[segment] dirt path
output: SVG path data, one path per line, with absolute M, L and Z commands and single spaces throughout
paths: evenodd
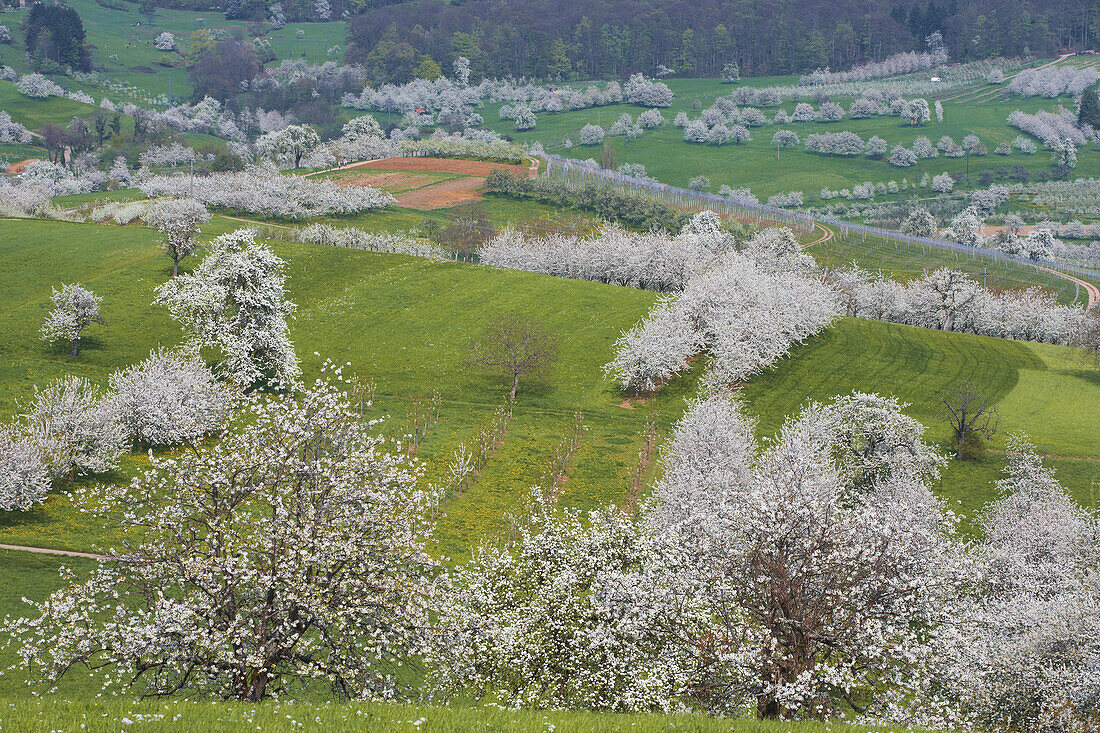
M 1035 265 L 1036 268 L 1061 277 L 1077 284 L 1085 289 L 1088 297 L 1088 307 L 1091 307 L 1100 301 L 1100 291 L 1095 285 L 1067 273 L 1040 265 Z
M 943 98 L 943 101 L 953 101 L 957 103 L 977 103 L 987 101 L 995 97 L 1004 91 L 1004 86 L 998 86 L 992 90 L 981 88 L 976 91 L 972 89 L 954 96 Z M 1029 67 L 1029 69 L 1023 69 L 1005 77 L 1005 82 L 1009 82 L 1025 70 L 1037 70 L 1044 69 L 1059 63 L 1074 54 L 1063 54 L 1056 59 L 1036 67 Z
M 0 549 L 5 550 L 11 550 L 52 555 L 78 557 L 101 560 L 105 560 L 107 556 L 91 553 L 35 547 L 16 545 L 0 544 Z
M 814 230 L 821 230 L 822 234 L 818 238 L 806 243 L 802 245 L 802 249 L 805 249 L 815 245 L 830 241 L 835 235 L 833 230 L 817 222 L 814 222 Z

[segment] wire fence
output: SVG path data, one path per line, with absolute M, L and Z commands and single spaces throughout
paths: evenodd
M 1035 260 L 1012 255 L 997 249 L 969 246 L 947 240 L 912 236 L 899 231 L 842 221 L 831 217 L 816 218 L 804 212 L 784 209 L 748 200 L 734 198 L 669 185 L 587 165 L 575 160 L 545 153 L 540 156 L 546 163 L 541 174 L 581 185 L 600 182 L 620 189 L 641 192 L 677 207 L 708 209 L 767 225 L 788 226 L 807 233 L 819 224 L 831 227 L 842 237 L 857 235 L 866 243 L 868 237 L 874 237 L 899 249 L 902 244 L 907 248 L 916 246 L 926 253 L 933 249 L 953 252 L 958 260 L 962 256 L 972 260 L 983 258 L 1000 263 L 1037 269 L 1045 267 L 1100 282 L 1100 271 L 1067 263 L 1041 259 Z

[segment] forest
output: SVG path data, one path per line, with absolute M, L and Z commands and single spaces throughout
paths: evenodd
M 738 62 L 742 73 L 755 76 L 805 73 L 821 67 L 845 68 L 864 60 L 922 48 L 926 37 L 940 29 L 951 57 L 959 61 L 996 56 L 1053 55 L 1065 48 L 1087 48 L 1096 34 L 1100 8 L 1090 0 L 1054 3 L 1008 2 L 1000 0 L 910 2 L 905 0 L 815 0 L 762 3 L 751 0 L 623 0 L 614 4 L 589 0 L 509 0 L 503 3 L 478 0 L 454 4 L 432 0 L 421 3 L 394 4 L 355 16 L 348 23 L 349 61 L 366 63 L 385 81 L 407 81 L 418 54 L 428 54 L 443 67 L 459 54 L 470 59 L 475 76 L 531 76 L 569 79 L 627 75 L 640 71 L 653 75 L 662 66 L 686 76 L 718 76 L 729 61 Z

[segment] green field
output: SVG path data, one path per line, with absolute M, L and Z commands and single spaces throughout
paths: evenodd
M 809 246 L 806 251 L 811 254 L 822 267 L 833 269 L 855 264 L 866 270 L 879 271 L 892 278 L 904 282 L 941 267 L 948 267 L 965 272 L 991 290 L 1001 290 L 1040 287 L 1056 294 L 1060 303 L 1088 306 L 1087 292 L 1076 283 L 1030 266 L 942 249 L 881 239 L 852 232 L 846 236 L 840 235 L 828 241 Z
M 503 381 L 464 366 L 464 348 L 488 318 L 507 311 L 527 313 L 561 336 L 561 358 L 548 384 L 523 388 L 508 439 L 472 490 L 450 504 L 439 528 L 438 549 L 447 556 L 461 557 L 479 538 L 502 527 L 505 514 L 518 506 L 575 409 L 583 412 L 589 433 L 573 464 L 563 502 L 588 507 L 622 500 L 647 418 L 656 419 L 665 429 L 681 410 L 680 398 L 693 390 L 692 374 L 682 377 L 638 409 L 620 408 L 621 396 L 600 371 L 619 332 L 636 322 L 654 301 L 652 293 L 477 266 L 298 244 L 275 244 L 275 251 L 288 261 L 290 298 L 300 306 L 291 332 L 308 377 L 324 358 L 351 363 L 353 372 L 378 382 L 378 415 L 390 415 L 389 430 L 399 434 L 411 399 L 438 391 L 445 400 L 440 422 L 422 444 L 419 456 L 437 476 L 450 454 L 503 399 Z M 1015 429 L 1030 433 L 1044 453 L 1079 458 L 1100 458 L 1091 438 L 1100 422 L 1087 406 L 1100 403 L 1096 372 L 1069 349 L 847 319 L 745 387 L 745 397 L 760 414 L 762 428 L 773 430 L 809 396 L 823 400 L 855 388 L 894 394 L 907 401 L 937 441 L 944 438 L 936 401 L 937 393 L 964 380 L 1003 403 L 1002 436 Z M 154 233 L 142 228 L 30 221 L 6 223 L 0 239 L 2 311 L 0 317 L 0 412 L 11 415 L 37 384 L 73 372 L 103 383 L 108 372 L 139 360 L 154 346 L 178 343 L 180 331 L 163 310 L 150 304 L 155 287 L 167 277 L 167 259 L 156 250 Z M 0 542 L 84 550 L 108 538 L 60 494 L 40 507 L 0 518 Z M 79 360 L 37 340 L 37 328 L 48 308 L 49 286 L 78 280 L 103 297 L 107 328 L 92 327 Z M 960 499 L 973 493 L 967 477 L 947 472 L 943 493 Z M 1098 475 L 1080 470 L 1073 489 L 1082 498 Z M 117 480 L 139 469 L 146 459 L 140 455 L 126 461 Z M 240 223 L 216 219 L 212 230 L 228 229 Z
M 0 109 L 10 114 L 13 120 L 35 131 L 44 124 L 51 123 L 63 126 L 75 117 L 89 117 L 100 110 L 96 106 L 61 97 L 49 97 L 45 99 L 32 99 L 18 93 L 15 82 L 0 81 Z
M 949 430 L 942 416 L 939 395 L 965 382 L 998 404 L 1000 430 L 989 445 L 992 449 L 981 460 L 966 462 L 950 461 L 937 491 L 964 520 L 963 528 L 970 531 L 981 508 L 995 495 L 992 482 L 999 478 L 1004 461 L 1000 452 L 1009 433 L 1027 434 L 1040 452 L 1058 457 L 1047 459 L 1065 486 L 1083 505 L 1097 507 L 1100 472 L 1100 446 L 1094 437 L 1100 432 L 1100 370 L 1095 362 L 1075 349 L 844 318 L 838 324 L 793 352 L 772 370 L 751 380 L 741 393 L 762 434 L 772 434 L 779 429 L 785 416 L 796 412 L 808 400 L 824 401 L 854 390 L 892 395 L 911 405 L 906 411 L 927 427 L 926 437 L 948 452 Z
M 582 410 L 588 430 L 562 501 L 586 507 L 623 500 L 646 421 L 655 416 L 667 424 L 682 408 L 676 388 L 638 410 L 618 407 L 621 397 L 600 371 L 619 332 L 636 322 L 655 300 L 650 293 L 467 265 L 304 245 L 277 245 L 274 250 L 289 262 L 289 297 L 300 306 L 291 333 L 307 375 L 314 374 L 323 358 L 352 363 L 353 372 L 378 382 L 378 415 L 390 414 L 393 432 L 400 432 L 411 399 L 439 391 L 445 400 L 440 419 L 418 456 L 436 468 L 505 397 L 503 380 L 464 367 L 466 345 L 488 319 L 507 310 L 527 314 L 561 337 L 561 357 L 548 384 L 523 386 L 507 441 L 473 489 L 452 504 L 440 527 L 439 546 L 444 555 L 459 556 L 483 534 L 504 525 L 504 513 L 519 506 L 575 410 Z M 102 382 L 110 371 L 139 360 L 156 344 L 171 345 L 179 341 L 179 330 L 162 309 L 151 305 L 154 288 L 168 276 L 167 259 L 156 249 L 152 232 L 140 228 L 9 221 L 0 235 L 4 313 L 0 317 L 0 410 L 7 415 L 39 385 L 62 374 L 77 373 Z M 93 329 L 77 362 L 37 339 L 37 328 L 48 308 L 50 286 L 78 280 L 103 297 L 107 327 Z M 0 541 L 80 549 L 92 548 L 102 536 L 59 495 L 28 513 L 4 515 L 0 522 Z M 135 471 L 145 460 L 135 456 L 121 473 Z
M 698 370 L 673 381 L 647 402 L 623 408 L 621 395 L 600 370 L 618 333 L 638 320 L 654 301 L 653 293 L 471 265 L 280 242 L 273 249 L 288 262 L 289 295 L 300 307 L 290 330 L 307 377 L 316 374 L 322 358 L 351 363 L 353 373 L 376 380 L 379 389 L 373 417 L 389 416 L 382 429 L 400 435 L 411 399 L 438 391 L 444 399 L 440 418 L 416 453 L 431 479 L 438 476 L 450 454 L 503 399 L 504 381 L 464 367 L 465 346 L 488 318 L 508 310 L 526 313 L 560 336 L 561 358 L 546 384 L 522 385 L 514 417 L 503 445 L 470 490 L 447 504 L 432 548 L 438 555 L 460 561 L 478 540 L 503 530 L 507 513 L 519 508 L 574 411 L 582 410 L 587 432 L 571 463 L 560 503 L 585 508 L 623 502 L 647 421 L 654 419 L 665 437 L 694 389 Z M 854 389 L 892 394 L 912 404 L 908 411 L 928 427 L 928 438 L 942 445 L 947 435 L 937 412 L 937 394 L 965 380 L 1000 403 L 1002 431 L 991 446 L 999 449 L 1010 431 L 1028 432 L 1063 480 L 1080 502 L 1094 507 L 1100 452 L 1093 438 L 1100 429 L 1100 379 L 1094 366 L 1069 349 L 845 319 L 745 386 L 742 396 L 762 435 L 771 434 L 809 399 L 825 400 Z M 102 383 L 110 371 L 142 359 L 152 346 L 176 344 L 180 332 L 163 310 L 151 305 L 154 288 L 168 277 L 168 260 L 157 250 L 154 233 L 144 228 L 9 220 L 0 235 L 0 416 L 10 416 L 37 385 L 63 374 L 81 374 Z M 245 720 L 276 731 L 297 717 L 322 726 L 377 730 L 403 729 L 424 716 L 435 731 L 475 726 L 528 731 L 549 722 L 568 730 L 666 729 L 691 730 L 769 730 L 754 724 L 689 717 L 599 716 L 583 713 L 517 713 L 479 708 L 425 708 L 377 705 L 269 705 L 258 707 L 179 702 L 134 704 L 123 700 L 91 701 L 94 679 L 77 674 L 61 688 L 58 705 L 28 701 L 18 672 L 0 677 L 0 727 L 51 729 L 84 714 L 91 730 L 117 729 L 120 718 L 232 731 Z M 82 514 L 61 490 L 30 512 L 0 513 L 0 542 L 87 551 L 108 546 L 118 535 Z M 49 286 L 78 280 L 103 297 L 107 327 L 94 327 L 78 360 L 38 340 L 37 327 L 48 308 Z M 964 519 L 963 531 L 973 531 L 975 516 L 991 496 L 1004 456 L 991 450 L 981 461 L 950 463 L 937 490 Z M 0 551 L 0 613 L 19 613 L 22 597 L 41 598 L 58 585 L 57 558 Z M 83 482 L 126 480 L 147 465 L 145 456 L 130 456 L 117 472 Z M 235 223 L 216 218 L 209 234 Z M 13 659 L 10 650 L 0 653 L 5 668 Z
M 966 158 L 933 158 L 904 169 L 864 156 L 844 158 L 806 152 L 802 144 L 778 152 L 770 140 L 777 129 L 792 129 L 803 140 L 812 133 L 852 131 L 865 140 L 876 134 L 892 146 L 900 144 L 910 148 L 915 137 L 926 136 L 935 144 L 942 135 L 949 135 L 959 144 L 967 134 L 977 134 L 990 150 L 988 155 L 970 158 L 971 188 L 978 188 L 977 176 L 984 171 L 1021 165 L 1034 173 L 1050 168 L 1050 154 L 1042 149 L 1030 156 L 1016 152 L 1008 156 L 993 155 L 993 148 L 1022 134 L 1005 122 L 1012 111 L 1019 109 L 1032 114 L 1040 109 L 1054 112 L 1059 104 L 1073 108 L 1073 99 L 993 99 L 976 103 L 944 101 L 944 123 L 937 123 L 934 114 L 930 123 L 917 128 L 891 116 L 828 123 L 810 122 L 773 125 L 751 128 L 752 140 L 742 145 L 713 146 L 683 142 L 683 130 L 670 125 L 677 112 L 684 111 L 694 120 L 701 110 L 692 108 L 697 100 L 703 109 L 711 105 L 715 97 L 732 93 L 736 87 L 713 79 L 666 79 L 676 96 L 671 107 L 661 110 L 669 124 L 634 139 L 612 138 L 618 164 L 642 163 L 650 175 L 665 183 L 685 187 L 692 176 L 708 175 L 713 193 L 723 184 L 748 187 L 763 200 L 776 193 L 799 189 L 814 206 L 821 188 L 837 190 L 869 181 L 873 183 L 908 180 L 913 185 L 926 173 L 933 176 L 946 171 L 959 181 L 966 170 Z M 536 129 L 517 132 L 511 120 L 499 120 L 499 105 L 489 105 L 482 113 L 488 126 L 523 143 L 542 141 L 549 152 L 579 159 L 599 158 L 600 146 L 564 148 L 565 137 L 575 142 L 580 129 L 586 124 L 598 124 L 606 129 L 624 112 L 636 118 L 645 108 L 625 104 L 585 110 L 538 114 Z M 1100 177 L 1100 150 L 1093 146 L 1080 149 L 1075 177 Z M 910 189 L 895 195 L 878 196 L 875 200 L 895 200 L 932 195 L 928 189 Z M 795 84 L 796 77 L 776 79 L 754 79 L 743 82 L 762 87 L 772 83 Z M 796 103 L 788 101 L 780 107 L 791 113 Z M 779 108 L 763 109 L 770 119 Z M 852 99 L 839 98 L 846 111 Z
M 289 23 L 278 31 L 269 25 L 226 19 L 221 11 L 198 12 L 158 8 L 148 15 L 139 12 L 138 4 L 122 1 L 124 10 L 103 7 L 92 0 L 71 0 L 67 4 L 76 10 L 84 23 L 88 42 L 93 46 L 93 67 L 129 89 L 103 90 L 58 78 L 58 82 L 70 89 L 81 88 L 98 98 L 106 94 L 116 101 L 130 101 L 148 106 L 149 98 L 170 93 L 175 102 L 186 101 L 192 92 L 181 54 L 186 54 L 190 34 L 200 29 L 225 29 L 228 33 L 238 28 L 248 39 L 254 27 L 261 29 L 262 37 L 269 41 L 278 59 L 302 58 L 314 63 L 341 59 L 345 38 L 345 24 L 341 21 L 325 23 Z M 24 11 L 0 12 L 0 23 L 12 28 L 15 44 L 0 46 L 0 64 L 10 65 L 23 74 L 29 69 L 18 28 Z M 152 46 L 154 38 L 166 30 L 175 36 L 179 53 L 173 55 L 178 66 L 164 67 L 159 63 L 165 54 Z M 333 57 L 326 51 L 338 45 L 342 51 Z M 300 29 L 304 34 L 301 39 L 297 34 Z

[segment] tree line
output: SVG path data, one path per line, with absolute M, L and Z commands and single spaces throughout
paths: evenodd
M 939 30 L 952 60 L 968 60 L 994 56 L 1051 55 L 1063 48 L 1086 48 L 1093 43 L 1097 13 L 1088 11 L 1094 0 L 1073 0 L 1057 4 L 1032 4 L 990 0 L 962 3 L 953 0 L 899 0 L 780 2 L 761 3 L 750 0 L 709 0 L 692 4 L 678 0 L 629 0 L 601 4 L 588 0 L 510 0 L 504 4 L 480 0 L 452 4 L 433 0 L 421 3 L 391 4 L 350 18 L 348 25 L 348 59 L 371 67 L 381 81 L 405 81 L 427 56 L 444 69 L 459 55 L 469 57 L 475 76 L 530 76 L 568 79 L 626 75 L 641 71 L 653 74 L 662 66 L 687 76 L 719 76 L 728 62 L 739 63 L 742 74 L 757 75 L 805 73 L 822 67 L 847 68 L 857 63 L 923 47 L 925 37 Z

